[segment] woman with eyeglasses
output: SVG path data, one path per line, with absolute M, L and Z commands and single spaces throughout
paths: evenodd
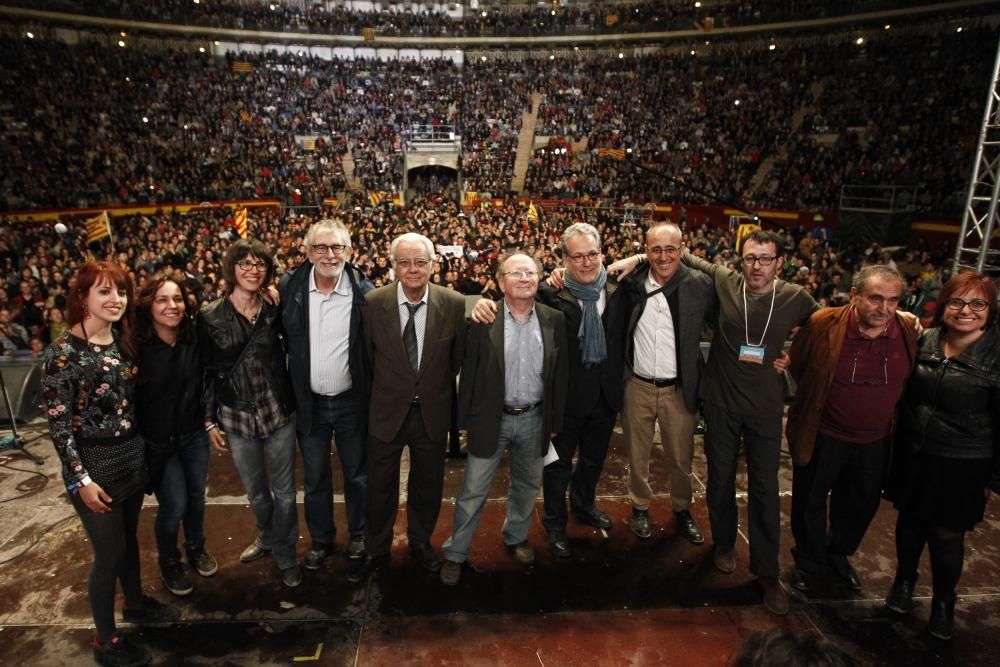
M 205 491 L 209 456 L 209 439 L 202 422 L 203 416 L 201 404 L 202 368 L 194 325 L 196 307 L 187 288 L 163 271 L 150 277 L 140 288 L 137 299 L 138 335 L 141 359 L 136 398 L 139 427 L 147 443 L 152 487 L 159 502 L 154 527 L 161 582 L 171 594 L 182 596 L 192 593 L 194 586 L 184 569 L 177 544 L 178 532 L 183 522 L 187 565 L 204 578 L 212 576 L 218 571 L 217 561 L 204 550 Z
M 1000 336 L 997 325 L 997 286 L 988 276 L 965 271 L 950 279 L 941 289 L 931 326 L 921 337 L 917 362 L 901 402 L 892 473 L 887 494 L 899 512 L 896 527 L 897 573 L 886 600 L 887 608 L 902 615 L 910 612 L 919 561 L 925 544 L 929 546 L 933 592 L 928 630 L 932 636 L 945 640 L 953 637 L 955 590 L 964 566 L 964 535 L 982 521 L 989 492 L 1000 493 Z
M 274 277 L 273 256 L 266 246 L 257 240 L 241 239 L 230 246 L 223 260 L 222 274 L 228 289 L 227 295 L 205 306 L 199 314 L 198 329 L 204 372 L 203 402 L 204 424 L 213 448 L 220 452 L 231 453 L 254 513 L 259 534 L 240 556 L 241 562 L 250 562 L 269 555 L 273 556 L 281 572 L 281 582 L 289 588 L 301 584 L 302 574 L 296 553 L 298 530 L 295 487 L 295 435 L 293 390 L 286 364 L 286 346 L 279 308 L 261 297 Z

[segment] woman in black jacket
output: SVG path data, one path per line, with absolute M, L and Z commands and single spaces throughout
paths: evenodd
M 290 588 L 301 584 L 302 574 L 296 553 L 298 530 L 295 485 L 295 435 L 293 391 L 286 364 L 285 338 L 278 307 L 264 301 L 261 293 L 271 284 L 274 274 L 273 255 L 263 244 L 256 240 L 242 239 L 230 246 L 223 261 L 223 276 L 230 292 L 226 296 L 203 307 L 199 315 L 198 333 L 204 366 L 203 409 L 204 424 L 214 450 L 231 453 L 256 518 L 259 535 L 240 555 L 241 562 L 251 562 L 272 553 L 281 572 L 282 583 Z
M 177 545 L 178 531 L 183 521 L 187 564 L 201 576 L 208 577 L 217 573 L 218 563 L 204 549 L 205 492 L 209 455 L 208 435 L 203 426 L 201 401 L 202 369 L 194 324 L 197 307 L 190 301 L 188 289 L 163 272 L 151 276 L 139 290 L 137 301 L 138 333 L 141 359 L 136 396 L 138 425 L 147 443 L 152 487 L 159 502 L 154 526 L 161 580 L 168 591 L 179 596 L 188 595 L 194 587 L 185 571 Z
M 989 492 L 1000 493 L 1000 333 L 997 326 L 997 286 L 986 276 L 967 271 L 952 278 L 941 289 L 931 327 L 921 337 L 919 355 L 900 406 L 894 469 L 887 494 L 899 511 L 896 529 L 897 573 L 885 604 L 896 613 L 908 613 L 913 608 L 912 597 L 919 561 L 925 543 L 929 546 L 933 584 L 933 598 L 928 632 L 939 639 L 949 639 L 953 636 L 955 591 L 964 564 L 964 535 L 982 521 Z

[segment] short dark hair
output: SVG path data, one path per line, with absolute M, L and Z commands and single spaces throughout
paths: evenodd
M 755 230 L 743 238 L 737 251 L 742 256 L 743 250 L 747 241 L 751 240 L 758 244 L 774 244 L 776 257 L 783 256 L 784 240 L 781 236 L 774 232 L 761 230 Z
M 254 257 L 264 263 L 266 273 L 262 284 L 266 285 L 272 282 L 275 274 L 273 255 L 269 249 L 261 242 L 255 239 L 240 239 L 234 243 L 227 249 L 222 266 L 222 276 L 226 283 L 226 293 L 230 294 L 234 290 L 236 282 L 235 269 L 237 263 L 248 257 Z

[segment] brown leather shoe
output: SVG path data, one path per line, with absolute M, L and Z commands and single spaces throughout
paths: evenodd
M 770 613 L 780 616 L 787 615 L 790 610 L 790 606 L 788 596 L 781 583 L 777 577 L 760 577 L 758 580 L 763 592 L 763 603 L 765 607 Z
M 730 574 L 734 572 L 736 568 L 736 561 L 733 547 L 725 548 L 715 545 L 713 553 L 713 563 L 717 570 L 726 574 Z

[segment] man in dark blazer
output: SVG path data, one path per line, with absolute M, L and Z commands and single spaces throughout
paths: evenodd
M 307 231 L 304 244 L 308 260 L 285 276 L 280 284 L 283 325 L 288 336 L 288 364 L 296 399 L 298 442 L 303 462 L 304 512 L 312 543 L 303 560 L 304 567 L 316 571 L 334 550 L 336 530 L 333 517 L 333 489 L 330 457 L 331 439 L 335 439 L 344 479 L 344 492 L 350 538 L 347 554 L 352 560 L 364 557 L 364 541 L 367 477 L 365 455 L 367 419 L 367 399 L 370 380 L 362 336 L 362 306 L 372 285 L 357 268 L 350 264 L 351 244 L 349 231 L 342 223 L 331 220 L 320 220 Z
M 443 584 L 457 585 L 484 506 L 505 448 L 510 451 L 510 478 L 503 538 L 517 561 L 526 565 L 534 562 L 534 551 L 526 541 L 542 479 L 543 461 L 551 438 L 561 429 L 566 398 L 568 366 L 564 321 L 561 312 L 535 302 L 541 266 L 526 254 L 512 254 L 500 264 L 498 283 L 505 297 L 499 305 L 499 315 L 491 325 L 473 324 L 469 329 L 459 391 L 459 427 L 468 430 L 468 454 L 462 488 L 456 501 L 453 534 L 444 544 L 445 561 L 440 573 Z
M 653 495 L 649 482 L 649 464 L 655 429 L 658 421 L 668 470 L 674 520 L 681 535 L 694 544 L 702 544 L 705 538 L 690 512 L 693 497 L 691 479 L 695 421 L 698 407 L 698 387 L 704 362 L 700 350 L 700 338 L 706 319 L 714 316 L 718 306 L 714 286 L 709 276 L 683 266 L 680 259 L 683 248 L 681 229 L 667 222 L 653 225 L 647 232 L 646 255 L 649 261 L 621 283 L 618 293 L 627 295 L 629 310 L 625 341 L 625 360 L 630 376 L 625 383 L 622 422 L 629 458 L 629 493 L 633 507 L 630 523 L 631 530 L 641 539 L 650 538 L 651 529 L 648 511 Z
M 429 541 L 438 517 L 442 496 L 446 437 L 449 429 L 455 377 L 463 359 L 466 321 L 464 298 L 458 293 L 429 283 L 435 247 L 427 237 L 409 232 L 394 239 L 389 252 L 397 281 L 369 292 L 362 319 L 364 338 L 372 375 L 371 398 L 369 403 L 367 548 L 369 557 L 362 567 L 352 568 L 349 578 L 356 581 L 388 561 L 399 497 L 401 451 L 409 446 L 410 471 L 407 492 L 408 541 L 412 557 L 425 569 L 436 572 L 441 564 Z
M 562 431 L 553 443 L 559 458 L 545 467 L 543 478 L 544 506 L 543 524 L 547 533 L 549 550 L 558 557 L 568 558 L 572 551 L 565 532 L 567 522 L 566 496 L 569 489 L 571 508 L 579 520 L 602 530 L 610 530 L 613 525 L 608 515 L 595 505 L 596 487 L 602 471 L 615 421 L 622 404 L 624 377 L 623 339 L 626 309 L 624 300 L 616 297 L 616 284 L 607 280 L 598 229 L 587 223 L 574 223 L 565 230 L 562 237 L 563 258 L 566 269 L 564 286 L 558 289 L 542 283 L 535 300 L 561 311 L 565 317 L 569 366 L 568 396 Z M 495 312 L 492 302 L 484 300 L 477 303 L 472 315 L 473 321 L 491 322 Z M 574 469 L 573 460 L 575 453 L 578 457 Z

